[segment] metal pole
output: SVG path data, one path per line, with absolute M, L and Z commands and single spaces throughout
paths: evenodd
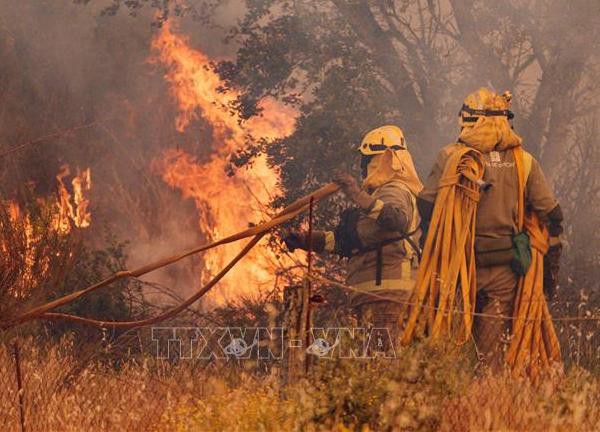
M 20 356 L 18 343 L 16 340 L 14 343 L 14 348 L 15 364 L 17 383 L 19 404 L 20 418 L 21 432 L 26 432 L 25 423 L 24 400 L 24 392 L 22 382 L 21 368 L 20 361 Z

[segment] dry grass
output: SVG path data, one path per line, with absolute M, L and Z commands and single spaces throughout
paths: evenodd
M 398 361 L 323 361 L 316 368 L 312 377 L 285 390 L 280 388 L 277 368 L 266 374 L 257 374 L 252 366 L 248 368 L 224 364 L 199 367 L 191 362 L 171 364 L 150 359 L 108 363 L 94 360 L 84 364 L 73 356 L 73 346 L 68 340 L 49 348 L 36 348 L 32 339 L 20 341 L 22 348 L 27 431 L 112 431 L 116 430 L 139 431 L 159 430 L 210 431 L 352 430 L 469 431 L 497 430 L 508 431 L 591 431 L 600 428 L 600 380 L 582 370 L 573 370 L 564 378 L 556 377 L 538 386 L 520 380 L 489 376 L 477 378 L 470 372 L 471 366 L 464 356 L 440 348 L 421 346 L 406 350 Z M 9 347 L 0 349 L 0 430 L 19 430 L 18 409 L 13 357 Z
M 156 427 L 160 428 L 160 420 L 163 413 L 176 408 L 181 401 L 182 389 L 176 381 L 167 377 L 165 381 L 160 380 L 158 370 L 151 373 L 148 365 L 131 363 L 123 365 L 119 370 L 93 362 L 83 366 L 69 353 L 71 347 L 63 346 L 47 349 L 25 348 L 27 344 L 21 343 L 25 414 L 28 431 L 130 430 L 134 431 L 149 430 Z M 19 430 L 19 419 L 15 372 L 12 352 L 6 347 L 0 352 L 0 383 L 4 389 L 0 394 L 1 413 L 0 430 Z
M 581 370 L 572 370 L 566 377 L 550 379 L 538 386 L 533 386 L 527 381 L 502 377 L 487 377 L 481 380 L 474 381 L 464 394 L 448 403 L 444 410 L 440 430 L 445 431 L 465 430 L 474 431 L 529 431 L 533 432 L 564 431 L 597 431 L 600 427 L 600 384 L 599 379 Z

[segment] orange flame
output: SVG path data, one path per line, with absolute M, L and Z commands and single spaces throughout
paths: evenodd
M 24 241 L 23 249 L 19 250 L 23 255 L 22 260 L 23 265 L 20 269 L 22 272 L 22 278 L 15 280 L 9 290 L 9 293 L 16 298 L 25 298 L 35 281 L 33 269 L 36 264 L 36 253 L 39 237 L 35 235 L 31 219 L 27 213 L 21 210 L 19 204 L 13 201 L 9 201 L 6 205 L 7 214 L 10 220 L 11 225 L 19 229 Z M 0 239 L 0 251 L 6 258 L 10 256 L 11 248 L 14 252 L 15 244 L 10 244 L 7 238 Z M 42 261 L 47 257 L 43 257 L 41 262 L 37 263 L 44 274 L 47 270 L 47 263 Z M 2 265 L 11 265 L 10 258 Z
M 88 168 L 74 176 L 71 182 L 73 191 L 73 194 L 69 193 L 64 183 L 63 179 L 70 175 L 70 169 L 68 165 L 63 165 L 60 172 L 56 177 L 58 185 L 58 195 L 57 210 L 55 224 L 55 228 L 64 233 L 68 233 L 71 229 L 71 225 L 80 228 L 85 228 L 90 226 L 91 222 L 91 214 L 88 209 L 89 205 L 89 201 L 83 194 L 91 189 L 91 170 Z
M 73 189 L 73 196 L 67 189 L 63 180 L 70 175 L 69 165 L 64 165 L 56 177 L 57 183 L 57 196 L 49 199 L 43 198 L 38 198 L 38 202 L 41 206 L 50 210 L 50 228 L 61 234 L 67 234 L 71 231 L 72 227 L 85 228 L 91 224 L 91 214 L 88 209 L 89 201 L 84 194 L 91 189 L 91 172 L 89 168 L 77 174 L 71 181 Z M 6 204 L 7 214 L 12 224 L 21 231 L 24 241 L 22 253 L 24 266 L 22 279 L 19 284 L 13 287 L 13 296 L 24 298 L 36 281 L 34 279 L 34 267 L 38 269 L 37 276 L 43 276 L 50 270 L 48 257 L 38 257 L 39 244 L 42 240 L 40 232 L 36 233 L 31 216 L 26 210 L 22 210 L 17 202 L 10 201 Z M 14 245 L 6 244 L 5 240 L 0 240 L 0 252 L 5 253 Z
M 234 91 L 224 93 L 218 90 L 223 85 L 219 77 L 210 67 L 210 59 L 202 53 L 190 47 L 186 37 L 174 34 L 166 24 L 152 42 L 152 47 L 156 54 L 156 60 L 167 67 L 165 78 L 171 85 L 171 91 L 179 107 L 175 125 L 181 133 L 195 120 L 203 119 L 211 125 L 213 133 L 212 142 L 208 143 L 212 152 L 209 161 L 201 163 L 193 156 L 181 150 L 172 149 L 165 152 L 161 160 L 155 161 L 154 166 L 166 183 L 181 190 L 183 196 L 194 200 L 199 213 L 199 228 L 208 239 L 215 239 L 246 228 L 250 222 L 257 222 L 265 215 L 260 207 L 278 193 L 278 175 L 268 167 L 266 157 L 258 157 L 249 169 L 237 172 L 235 177 L 226 176 L 227 157 L 234 151 L 242 147 L 248 134 L 252 136 L 272 139 L 286 136 L 293 132 L 297 113 L 273 99 L 266 99 L 262 104 L 263 114 L 241 124 L 239 117 L 228 110 L 228 106 L 239 95 Z M 256 292 L 257 287 L 272 283 L 275 258 L 268 248 L 262 246 L 251 253 L 231 271 L 224 284 L 213 298 L 219 301 L 238 295 Z M 200 280 L 205 281 L 221 269 L 240 250 L 240 245 L 234 244 L 206 252 L 204 259 L 205 267 Z

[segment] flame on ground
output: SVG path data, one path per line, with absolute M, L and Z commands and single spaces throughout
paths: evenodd
M 35 277 L 42 277 L 50 270 L 48 256 L 38 254 L 46 229 L 36 229 L 31 215 L 14 201 L 9 201 L 6 205 L 8 220 L 0 221 L 0 230 L 6 230 L 7 235 L 0 238 L 0 251 L 6 259 L 10 260 L 11 251 L 21 255 L 21 261 L 24 266 L 20 270 L 23 274 L 12 287 L 12 294 L 18 298 L 25 298 L 36 282 Z M 91 223 L 91 214 L 89 210 L 89 200 L 85 195 L 91 188 L 91 170 L 88 168 L 78 173 L 71 179 L 72 193 L 70 193 L 65 184 L 65 179 L 70 176 L 70 170 L 68 165 L 64 165 L 56 177 L 57 185 L 57 195 L 46 198 L 38 198 L 37 203 L 48 218 L 47 222 L 50 230 L 63 235 L 69 234 L 73 228 L 88 228 Z M 18 244 L 8 244 L 11 237 Z M 2 223 L 7 223 L 10 227 L 1 226 Z M 12 264 L 5 261 L 4 265 Z
M 220 78 L 210 67 L 210 59 L 202 53 L 190 47 L 186 38 L 172 32 L 166 24 L 153 40 L 152 47 L 157 56 L 153 59 L 166 67 L 165 78 L 169 84 L 179 110 L 175 125 L 178 132 L 184 132 L 193 121 L 202 119 L 209 123 L 213 132 L 212 142 L 206 143 L 212 151 L 209 161 L 200 163 L 195 157 L 181 150 L 172 149 L 165 152 L 162 159 L 154 161 L 154 167 L 166 183 L 180 190 L 184 196 L 194 200 L 199 214 L 199 227 L 204 236 L 212 240 L 244 229 L 252 222 L 258 222 L 266 216 L 262 205 L 268 203 L 277 193 L 278 175 L 270 169 L 264 156 L 258 157 L 250 169 L 238 171 L 234 177 L 228 177 L 226 173 L 227 159 L 231 153 L 243 146 L 248 133 L 254 137 L 272 139 L 286 136 L 293 133 L 297 112 L 271 99 L 266 99 L 262 105 L 263 111 L 262 116 L 253 118 L 240 125 L 240 118 L 229 111 L 228 106 L 239 95 L 233 91 L 223 93 L 218 90 L 222 85 Z M 233 296 L 255 292 L 259 286 L 273 285 L 276 258 L 265 245 L 259 245 L 231 271 L 212 298 L 220 302 Z M 201 276 L 201 282 L 207 281 L 240 251 L 241 244 L 231 244 L 207 252 L 204 256 L 205 268 Z
M 91 172 L 90 167 L 82 171 L 77 170 L 77 174 L 73 176 L 71 180 L 72 191 L 71 193 L 65 184 L 65 179 L 69 177 L 71 173 L 69 165 L 65 164 L 61 168 L 59 172 L 56 176 L 57 186 L 57 193 L 55 197 L 41 198 L 36 199 L 41 206 L 48 205 L 52 206 L 51 215 L 52 219 L 51 224 L 51 228 L 63 234 L 68 234 L 74 228 L 86 228 L 90 226 L 92 217 L 91 213 L 89 209 L 90 202 L 86 195 L 91 189 Z M 10 200 L 7 204 L 7 209 L 9 217 L 14 221 L 25 221 L 29 220 L 29 216 L 26 211 L 22 211 L 18 203 Z

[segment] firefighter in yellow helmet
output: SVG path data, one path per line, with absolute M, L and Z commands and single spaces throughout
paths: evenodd
M 356 290 L 351 299 L 351 304 L 361 322 L 375 329 L 385 329 L 394 343 L 399 335 L 402 304 L 394 300 L 407 301 L 413 287 L 418 249 L 418 238 L 417 233 L 419 225 L 416 197 L 423 187 L 417 174 L 402 131 L 399 127 L 390 125 L 377 128 L 366 134 L 358 149 L 361 155 L 362 186 L 358 184 L 354 177 L 346 173 L 337 173 L 334 178 L 343 192 L 355 205 L 342 213 L 339 224 L 334 232 L 313 231 L 312 247 L 317 252 L 326 251 L 348 259 L 346 283 Z M 290 250 L 307 248 L 309 240 L 306 233 L 291 232 L 284 240 Z
M 510 93 L 499 95 L 483 87 L 467 97 L 459 113 L 460 132 L 458 142 L 442 148 L 417 200 L 422 223 L 422 228 L 425 233 L 431 218 L 440 180 L 447 160 L 454 150 L 464 145 L 482 152 L 485 165 L 484 181 L 491 186 L 480 193 L 475 230 L 475 240 L 477 295 L 476 311 L 487 315 L 512 316 L 519 276 L 526 271 L 527 263 L 517 249 L 524 245 L 528 251 L 529 240 L 525 232 L 517 232 L 518 181 L 515 155 L 512 149 L 522 145 L 522 139 L 513 131 L 510 121 L 514 115 L 509 111 Z M 544 260 L 545 274 L 544 288 L 548 296 L 553 296 L 561 247 L 559 238 L 563 216 L 558 202 L 548 184 L 538 162 L 528 152 L 523 152 L 523 161 L 525 180 L 525 204 L 527 208 L 537 213 L 549 228 L 551 246 Z M 503 337 L 510 330 L 511 320 L 476 315 L 474 334 L 478 351 L 483 361 L 495 367 L 500 366 L 504 345 Z

